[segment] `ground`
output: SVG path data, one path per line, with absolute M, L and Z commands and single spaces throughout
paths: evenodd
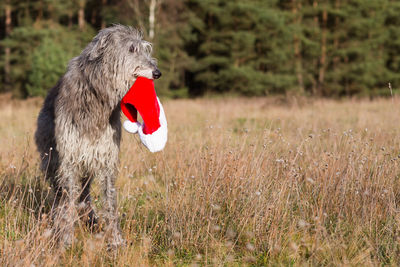
M 216 99 L 178 100 L 163 101 L 169 125 L 169 139 L 164 152 L 152 154 L 141 145 L 137 136 L 124 133 L 121 148 L 120 174 L 117 181 L 119 210 L 122 230 L 129 244 L 115 252 L 108 252 L 101 233 L 90 233 L 81 223 L 76 226 L 76 240 L 71 249 L 64 250 L 53 247 L 48 215 L 52 199 L 49 186 L 38 170 L 39 159 L 33 141 L 35 122 L 42 99 L 25 101 L 3 100 L 0 106 L 0 253 L 0 266 L 26 265 L 115 266 L 192 265 L 236 266 L 249 265 L 399 265 L 400 219 L 400 123 L 400 99 L 330 101 L 326 100 L 315 100 L 280 102 L 270 98 Z M 93 197 L 97 209 L 101 201 L 99 186 L 94 184 Z

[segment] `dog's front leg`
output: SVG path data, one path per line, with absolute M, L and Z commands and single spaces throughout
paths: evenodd
M 125 245 L 125 240 L 123 239 L 119 225 L 117 206 L 117 196 L 115 186 L 116 172 L 117 174 L 116 168 L 113 170 L 106 168 L 104 168 L 99 174 L 100 181 L 103 187 L 104 197 L 103 210 L 104 208 L 104 216 L 106 227 L 105 229 L 108 243 L 111 249 L 115 249 L 118 247 Z
M 56 178 L 56 183 L 55 190 L 62 190 L 55 193 L 58 197 L 57 206 L 53 208 L 53 218 L 54 230 L 57 238 L 59 242 L 63 244 L 64 246 L 69 247 L 72 245 L 74 238 L 74 225 L 77 220 L 78 222 L 78 215 L 76 207 L 76 202 L 79 196 L 79 192 L 80 188 L 78 182 L 78 172 L 76 168 L 72 165 L 66 164 L 61 164 L 58 174 Z
M 92 207 L 92 204 L 90 192 L 90 187 L 92 182 L 92 178 L 90 176 L 86 175 L 81 178 L 81 182 L 82 188 L 80 194 L 79 201 L 79 205 L 78 205 L 81 218 L 84 220 L 91 231 L 96 230 L 97 230 L 98 227 L 97 216 L 94 211 Z

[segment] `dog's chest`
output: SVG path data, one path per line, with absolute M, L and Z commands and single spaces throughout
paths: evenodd
M 57 139 L 57 148 L 61 158 L 72 163 L 78 163 L 86 168 L 95 168 L 109 166 L 115 164 L 117 164 L 118 160 L 119 149 L 120 129 L 117 129 L 109 124 L 101 131 L 97 132 L 95 136 L 88 133 L 83 134 L 73 127 L 61 129 L 59 132 L 61 134 L 56 135 Z

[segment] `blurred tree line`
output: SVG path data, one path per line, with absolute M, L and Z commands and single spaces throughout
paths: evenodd
M 153 43 L 155 56 L 163 73 L 163 78 L 156 82 L 160 94 L 172 97 L 196 96 L 211 93 L 224 93 L 245 95 L 298 94 L 321 96 L 380 95 L 390 94 L 387 85 L 390 81 L 395 89 L 400 83 L 400 1 L 392 0 L 177 0 L 0 0 L 0 80 L 0 92 L 11 92 L 17 97 L 43 96 L 65 71 L 68 60 L 77 55 L 99 30 L 113 23 L 132 25 L 143 30 L 146 39 Z

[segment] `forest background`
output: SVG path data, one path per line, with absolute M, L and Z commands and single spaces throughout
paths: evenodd
M 100 29 L 116 23 L 135 26 L 142 30 L 145 38 L 153 43 L 155 56 L 164 75 L 156 84 L 159 95 L 175 98 L 219 94 L 254 96 L 289 94 L 323 97 L 364 96 L 372 97 L 392 94 L 388 87 L 390 82 L 395 94 L 400 82 L 400 1 L 393 0 L 187 0 L 0 0 L 0 92 L 10 92 L 16 97 L 44 96 L 65 71 L 68 61 L 79 53 Z

